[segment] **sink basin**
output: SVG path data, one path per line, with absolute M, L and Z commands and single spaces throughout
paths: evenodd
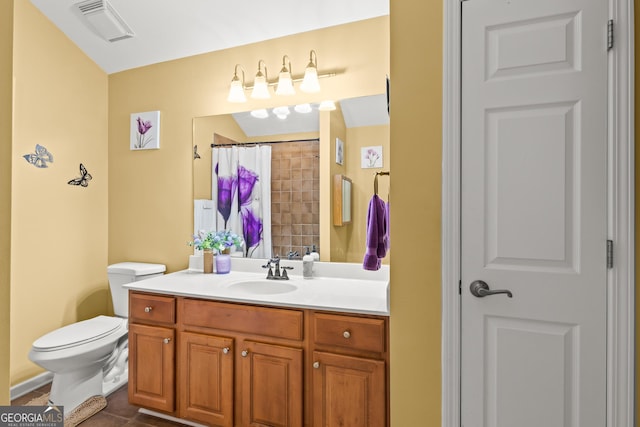
M 263 295 L 270 294 L 279 294 L 291 292 L 296 290 L 297 286 L 286 281 L 281 281 L 269 280 L 263 279 L 265 280 L 256 280 L 239 282 L 230 285 L 228 289 L 240 291 L 252 294 L 259 294 Z

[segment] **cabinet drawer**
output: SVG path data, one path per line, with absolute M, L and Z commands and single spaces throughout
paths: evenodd
M 175 323 L 175 298 L 166 296 L 152 295 L 141 293 L 130 292 L 129 299 L 130 320 L 134 322 L 153 323 Z
M 316 344 L 320 344 L 343 347 L 358 350 L 378 352 L 384 352 L 386 349 L 386 334 L 385 319 L 363 318 L 349 316 L 326 314 L 314 314 L 313 320 L 314 340 Z
M 303 340 L 303 312 L 297 310 L 279 309 L 245 305 L 186 299 L 180 299 L 180 318 L 183 326 L 192 326 L 209 328 L 267 336 L 286 339 Z

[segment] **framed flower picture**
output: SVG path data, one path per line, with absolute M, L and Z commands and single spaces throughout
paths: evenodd
M 160 123 L 160 111 L 151 111 L 149 112 L 135 113 L 131 114 L 130 127 L 130 149 L 133 150 L 159 149 Z
M 379 168 L 383 167 L 383 161 L 382 146 L 371 146 L 367 147 L 361 147 L 361 168 Z
M 336 157 L 336 161 L 335 159 L 336 164 L 343 165 L 344 163 L 344 143 L 340 138 L 336 138 L 335 145 Z

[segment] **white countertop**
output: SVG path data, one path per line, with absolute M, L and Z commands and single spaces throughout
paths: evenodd
M 252 259 L 232 258 L 232 268 L 229 274 L 203 274 L 202 272 L 185 270 L 123 285 L 128 289 L 187 297 L 275 306 L 303 308 L 365 314 L 389 315 L 389 267 L 385 265 L 378 271 L 365 271 L 360 264 L 314 262 L 314 277 L 310 279 L 301 278 L 302 262 L 294 260 L 281 260 L 281 265 L 294 266 L 294 270 L 289 270 L 290 281 L 265 280 L 267 271 L 261 267 L 266 261 Z M 243 282 L 250 286 L 246 288 L 237 285 Z M 284 292 L 281 288 L 289 288 L 294 290 Z

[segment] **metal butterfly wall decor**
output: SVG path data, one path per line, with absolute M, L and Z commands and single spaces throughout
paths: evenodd
M 53 162 L 53 157 L 51 153 L 49 153 L 45 147 L 38 144 L 36 144 L 35 149 L 35 153 L 30 153 L 23 156 L 27 162 L 39 168 L 48 168 L 47 162 Z
M 81 177 L 72 179 L 73 180 L 68 181 L 69 186 L 70 185 L 86 187 L 88 186 L 88 180 L 89 182 L 92 178 L 92 177 L 88 172 L 84 165 L 81 162 L 79 167 L 80 169 Z

